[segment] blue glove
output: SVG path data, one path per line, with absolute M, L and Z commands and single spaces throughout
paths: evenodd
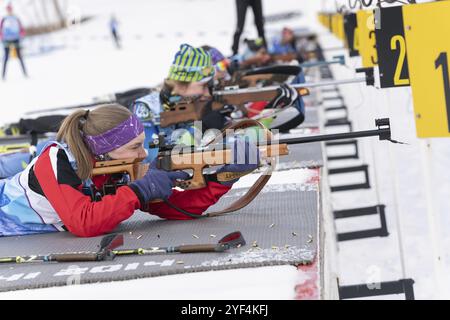
M 170 172 L 158 169 L 154 167 L 154 163 L 152 163 L 149 169 L 144 177 L 129 184 L 129 185 L 137 195 L 140 200 L 142 205 L 144 205 L 152 200 L 159 199 L 167 199 L 172 193 L 172 187 L 177 179 L 184 180 L 189 178 L 189 174 L 185 172 L 181 171 L 176 171 Z
M 271 108 L 280 109 L 285 108 L 291 106 L 295 103 L 299 96 L 297 90 L 291 86 L 287 84 L 282 84 L 277 90 L 278 93 L 276 97 L 271 100 L 266 107 L 267 108 Z
M 233 143 L 232 155 L 232 159 L 231 164 L 227 164 L 220 168 L 216 173 L 227 172 L 235 172 L 235 173 L 252 171 L 258 168 L 259 164 L 260 156 L 259 151 L 256 145 L 248 141 L 248 137 L 244 139 L 235 139 Z M 225 182 L 220 182 L 225 185 L 230 185 L 238 181 L 238 179 Z

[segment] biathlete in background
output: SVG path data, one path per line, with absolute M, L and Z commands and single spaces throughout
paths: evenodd
M 179 50 L 175 55 L 167 77 L 164 81 L 161 91 L 155 91 L 137 100 L 132 107 L 133 111 L 144 124 L 146 135 L 145 145 L 148 145 L 162 133 L 165 135 L 167 144 L 181 143 L 188 145 L 193 144 L 196 130 L 201 134 L 205 133 L 208 129 L 222 129 L 228 124 L 230 112 L 235 111 L 226 106 L 221 110 L 207 112 L 201 121 L 202 128 L 196 128 L 192 122 L 182 123 L 164 128 L 160 127 L 158 121 L 160 113 L 169 108 L 178 101 L 187 97 L 200 100 L 207 100 L 212 103 L 211 97 L 213 92 L 216 70 L 223 61 L 223 55 L 220 55 L 210 47 L 209 51 L 202 48 L 195 48 L 188 44 L 182 44 Z M 284 86 L 273 100 L 265 103 L 269 103 L 271 107 L 276 108 L 281 105 L 285 107 L 296 104 L 299 99 L 296 90 L 288 86 Z M 158 149 L 150 149 L 147 162 L 152 160 L 157 156 Z M 210 51 L 214 51 L 215 65 Z
M 121 40 L 118 31 L 118 26 L 119 24 L 117 19 L 115 15 L 111 15 L 111 17 L 109 21 L 109 28 L 115 44 L 117 49 L 121 49 Z
M 19 60 L 24 74 L 27 78 L 27 74 L 21 51 L 21 41 L 25 35 L 25 31 L 19 18 L 14 15 L 12 5 L 8 4 L 6 8 L 8 14 L 0 20 L 0 40 L 2 41 L 4 48 L 4 55 L 3 62 L 2 79 L 5 80 L 6 76 L 6 71 L 7 65 L 11 55 L 11 51 L 15 50 L 17 57 Z

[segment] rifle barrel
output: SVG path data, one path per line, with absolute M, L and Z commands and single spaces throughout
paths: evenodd
M 304 83 L 291 85 L 291 87 L 298 89 L 299 88 L 308 88 L 328 86 L 356 83 L 366 83 L 366 77 L 359 77 L 359 78 L 339 80 L 325 81 L 314 83 Z M 239 94 L 254 93 L 262 93 L 268 91 L 272 91 L 277 90 L 280 86 L 267 86 L 269 87 L 258 88 L 254 88 L 236 89 L 216 91 L 214 92 L 214 96 L 223 96 Z
M 31 115 L 45 113 L 62 111 L 67 110 L 80 109 L 93 108 L 100 105 L 105 104 L 113 103 L 117 101 L 113 100 L 102 100 L 104 101 L 100 101 L 89 103 L 77 105 L 68 106 L 64 107 L 59 107 L 44 109 L 39 109 L 27 112 L 25 112 L 25 115 Z
M 342 56 L 336 56 L 338 57 L 334 57 L 333 60 L 328 60 L 309 62 L 305 62 L 299 65 L 303 68 L 307 68 L 320 66 L 324 66 L 334 64 L 339 64 L 344 65 L 345 63 L 344 57 Z
M 366 77 L 358 77 L 360 78 L 349 79 L 339 80 L 325 81 L 314 83 L 304 83 L 296 85 L 293 85 L 294 88 L 300 87 L 304 87 L 309 88 L 318 87 L 329 86 L 346 84 L 359 83 L 366 83 L 367 80 Z
M 26 134 L 25 135 L 9 136 L 0 137 L 0 145 L 16 144 L 23 143 L 31 143 L 32 139 L 32 135 Z M 39 139 L 48 139 L 55 135 L 40 134 L 36 137 Z
M 270 141 L 263 141 L 262 143 L 258 143 L 258 146 L 263 146 L 279 144 L 299 144 L 317 142 L 336 140 L 342 140 L 347 139 L 369 137 L 374 136 L 378 136 L 380 140 L 389 140 L 391 137 L 391 131 L 388 119 L 379 119 L 375 121 L 387 122 L 378 125 L 383 125 L 383 127 L 373 130 L 356 131 L 352 132 L 331 134 L 317 135 L 281 139 Z M 213 144 L 205 147 L 185 146 L 180 147 L 179 151 L 186 152 L 199 152 L 215 150 L 225 150 L 230 148 L 230 146 L 226 144 Z M 174 149 L 174 145 L 169 145 L 161 148 L 160 152 L 169 152 Z M 150 145 L 150 147 L 158 147 L 154 145 Z
M 389 127 L 384 129 L 370 130 L 344 133 L 330 134 L 322 135 L 306 136 L 302 137 L 281 139 L 277 141 L 273 141 L 279 144 L 297 144 L 317 142 L 348 139 L 375 136 L 380 136 L 380 140 L 385 140 L 381 138 L 386 135 L 390 137 L 391 132 Z

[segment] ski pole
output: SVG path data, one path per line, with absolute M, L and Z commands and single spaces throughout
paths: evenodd
M 53 262 L 78 262 L 95 261 L 112 260 L 114 257 L 112 250 L 123 245 L 124 240 L 123 235 L 111 234 L 102 238 L 99 251 L 95 252 L 83 252 L 63 253 L 59 253 L 44 255 L 13 256 L 11 257 L 0 257 L 0 263 L 19 263 L 17 264 L 26 263 Z
M 133 249 L 114 250 L 113 253 L 118 256 L 125 255 L 150 255 L 159 254 L 182 253 L 190 253 L 213 252 L 223 252 L 229 249 L 239 247 L 245 245 L 246 243 L 244 238 L 240 231 L 236 231 L 225 236 L 216 244 L 201 244 L 185 245 L 162 247 L 141 248 Z

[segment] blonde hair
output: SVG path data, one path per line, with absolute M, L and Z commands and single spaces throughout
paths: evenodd
M 82 134 L 89 135 L 99 135 L 117 126 L 129 118 L 131 113 L 128 109 L 118 104 L 106 104 L 100 106 L 89 112 L 86 118 L 87 110 L 79 110 L 74 112 L 65 118 L 58 132 L 56 137 L 58 141 L 63 141 L 67 144 L 77 163 L 77 175 L 83 180 L 91 177 L 93 166 L 93 156 L 83 139 Z

